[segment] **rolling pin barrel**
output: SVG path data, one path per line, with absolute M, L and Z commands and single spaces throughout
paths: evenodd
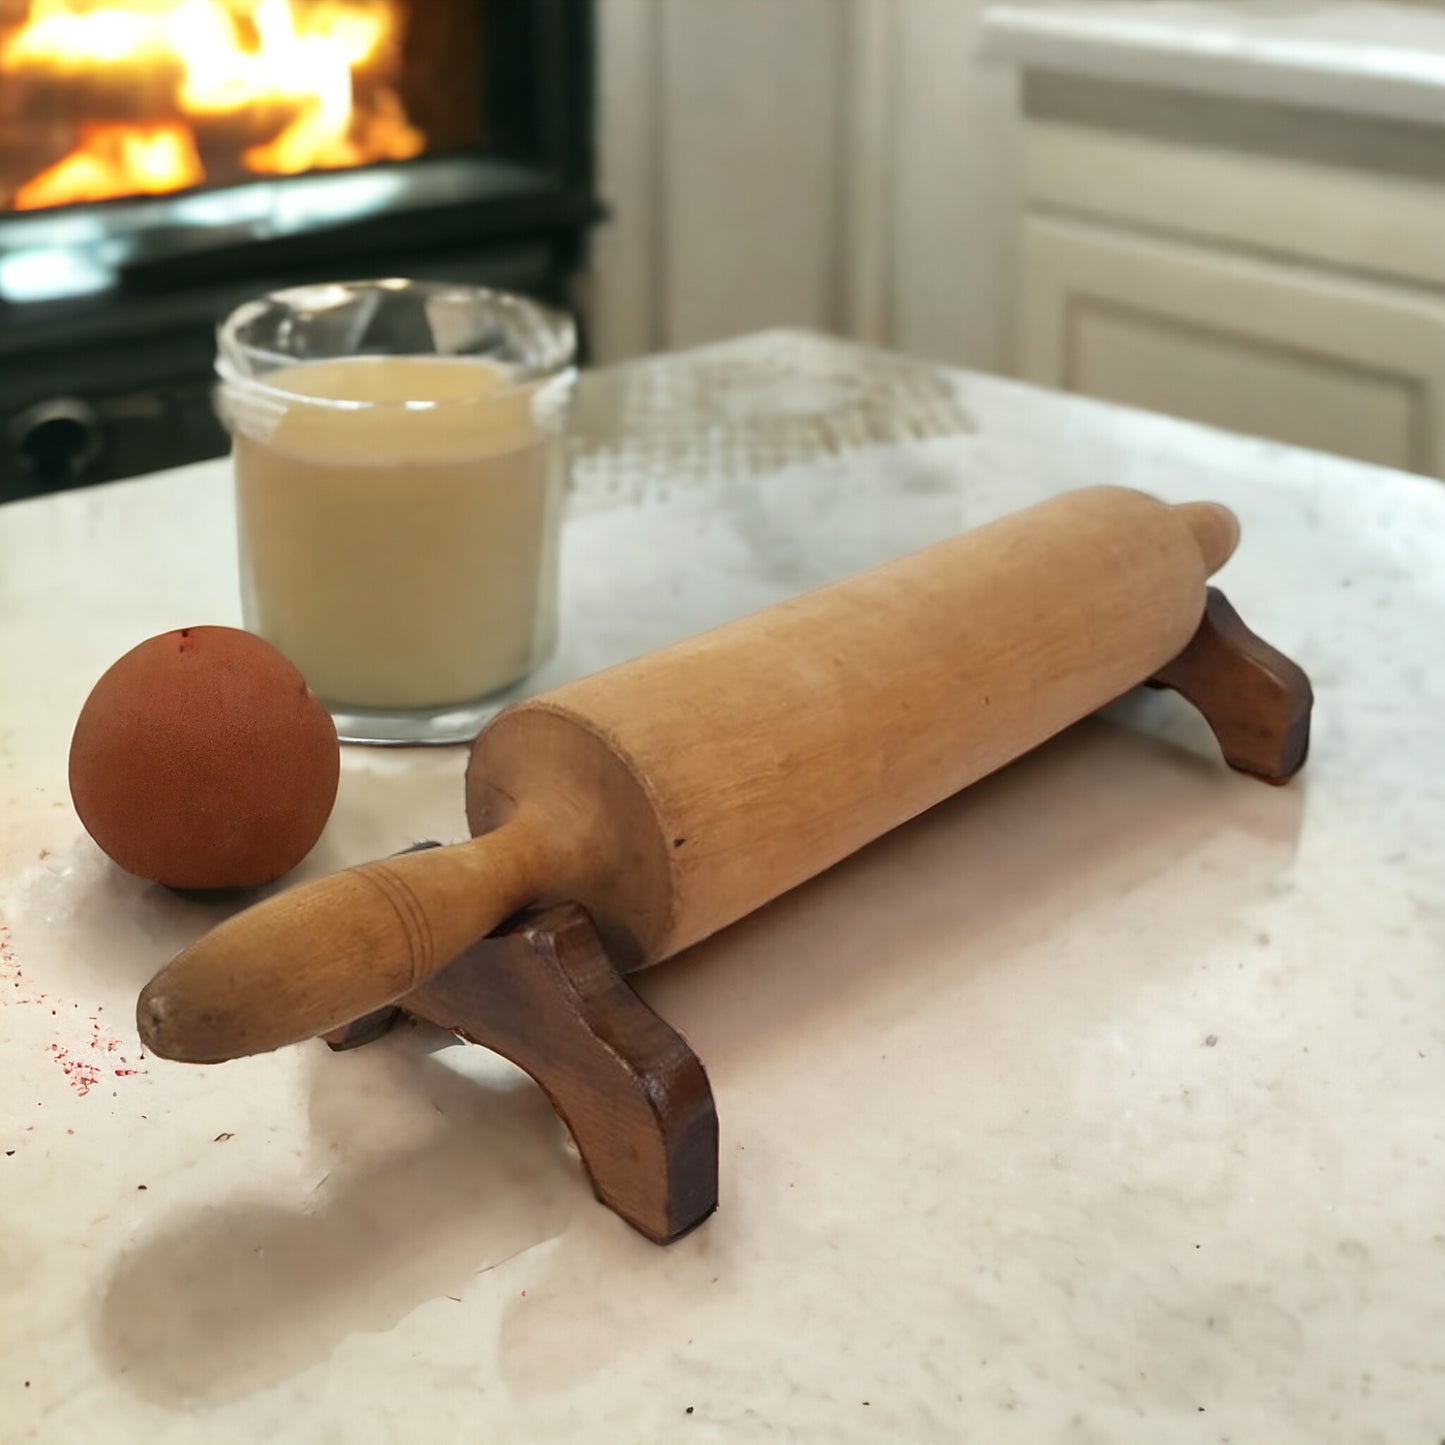
M 722 928 L 1020 755 L 1152 675 L 1185 648 L 1203 615 L 1206 579 L 1233 551 L 1238 529 L 1229 511 L 1203 502 L 1175 508 L 1130 489 L 1098 488 L 1068 494 L 899 560 L 528 701 L 499 715 L 475 743 L 466 786 L 472 842 L 378 863 L 293 890 L 234 918 L 175 959 L 142 994 L 138 1021 L 155 1052 L 204 1062 L 260 1051 L 326 1031 L 398 998 L 524 904 L 572 898 L 588 907 L 620 963 L 633 968 L 657 962 Z

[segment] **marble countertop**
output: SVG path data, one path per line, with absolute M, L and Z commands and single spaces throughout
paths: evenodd
M 1380 0 L 1070 0 L 1009 0 L 985 7 L 983 27 L 986 55 L 1017 64 L 1145 85 L 1196 90 L 1239 98 L 1434 124 L 1445 124 L 1445 12 L 1436 6 Z
M 1294 785 L 1274 790 L 1227 771 L 1201 721 L 1173 694 L 1134 695 L 685 957 L 638 977 L 639 992 L 688 1038 L 709 1069 L 722 1124 L 721 1208 L 701 1229 L 662 1250 L 597 1205 L 540 1091 L 504 1062 L 417 1026 L 343 1057 L 316 1043 L 207 1070 L 142 1057 L 131 1022 L 136 991 L 159 963 L 227 911 L 122 876 L 79 829 L 65 790 L 68 731 L 95 676 L 138 639 L 177 624 L 237 621 L 233 523 L 225 463 L 0 508 L 0 1202 L 0 1432 L 8 1442 L 756 1441 L 1436 1442 L 1445 1420 L 1445 782 L 1445 490 L 1439 483 L 973 375 L 936 371 L 781 332 L 604 374 L 589 381 L 573 508 L 565 529 L 564 671 L 599 665 L 1067 488 L 1105 481 L 1234 506 L 1244 541 L 1220 580 L 1247 621 L 1310 670 L 1318 697 L 1312 759 Z M 337 811 L 301 877 L 397 850 L 419 837 L 462 837 L 461 751 L 347 751 Z

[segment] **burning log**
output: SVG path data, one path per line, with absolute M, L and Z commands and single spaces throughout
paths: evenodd
M 250 174 L 286 174 L 414 157 L 427 146 L 389 82 L 400 65 L 403 16 L 394 0 L 204 0 L 99 0 L 95 1 L 0 0 L 0 55 L 0 203 L 23 209 L 232 182 Z

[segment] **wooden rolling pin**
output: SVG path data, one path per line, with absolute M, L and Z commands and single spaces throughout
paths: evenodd
M 1103 487 L 1070 493 L 876 569 L 537 697 L 501 713 L 475 742 L 465 786 L 472 841 L 364 865 L 296 888 L 235 916 L 176 957 L 141 993 L 137 1021 L 146 1046 L 160 1056 L 205 1063 L 260 1052 L 326 1032 L 404 995 L 522 907 L 570 898 L 587 906 L 619 964 L 630 969 L 658 962 L 736 920 L 1027 751 L 1149 677 L 1189 644 L 1204 610 L 1206 578 L 1230 556 L 1239 535 L 1233 514 L 1208 502 L 1173 507 L 1133 490 Z

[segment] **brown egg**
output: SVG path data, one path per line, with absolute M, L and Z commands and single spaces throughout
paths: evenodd
M 249 632 L 203 625 L 152 637 L 121 658 L 98 681 L 81 711 L 72 740 L 69 765 L 70 791 L 81 822 L 100 846 L 122 869 L 181 890 L 235 888 L 268 883 L 296 865 L 316 843 L 333 807 L 339 781 L 340 751 L 334 724 L 294 666 L 278 651 Z

